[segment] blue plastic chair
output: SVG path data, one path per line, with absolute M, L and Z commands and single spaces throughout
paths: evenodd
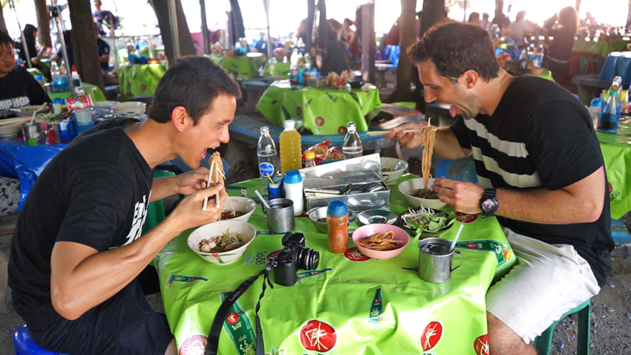
M 26 324 L 24 324 L 15 331 L 13 338 L 13 342 L 16 355 L 68 355 L 42 349 L 32 338 Z

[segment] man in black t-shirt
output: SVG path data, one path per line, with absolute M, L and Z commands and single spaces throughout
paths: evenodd
M 208 170 L 199 167 L 208 149 L 229 141 L 228 125 L 232 122 L 240 92 L 238 86 L 223 69 L 206 57 L 190 57 L 178 58 L 159 82 L 147 120 L 117 119 L 104 122 L 75 139 L 48 164 L 30 191 L 19 217 L 13 237 L 8 272 L 15 310 L 26 322 L 34 340 L 44 349 L 73 355 L 86 354 L 176 354 L 176 344 L 165 317 L 152 311 L 143 295 L 138 276 L 161 249 L 184 230 L 218 220 L 227 195 L 221 184 L 207 188 Z M 145 234 L 141 235 L 149 203 L 174 194 L 188 194 L 166 219 Z M 153 170 L 157 165 L 178 156 L 189 166 L 197 169 L 173 178 L 153 179 Z M 203 200 L 210 198 L 207 211 L 202 210 Z M 217 208 L 214 199 L 218 192 L 220 200 Z
M 13 40 L 6 32 L 0 31 L 0 119 L 6 118 L 15 117 L 15 113 L 9 109 L 32 105 L 39 105 L 52 102 L 42 87 L 27 70 L 16 65 L 16 61 Z
M 610 214 L 605 171 L 599 144 L 589 114 L 581 103 L 567 91 L 554 83 L 540 78 L 515 76 L 500 68 L 495 59 L 493 47 L 487 33 L 479 27 L 456 23 L 443 23 L 432 28 L 408 52 L 417 66 L 427 102 L 451 104 L 450 114 L 457 119 L 452 126 L 440 128 L 436 132 L 434 153 L 450 160 L 473 155 L 479 184 L 437 178 L 432 188 L 439 194 L 439 198 L 459 212 L 497 216 L 518 261 L 505 277 L 490 288 L 486 296 L 489 347 L 496 354 L 537 354 L 531 342 L 565 313 L 597 294 L 611 272 L 609 255 L 614 246 L 610 231 Z M 410 148 L 423 144 L 421 134 L 407 133 L 402 130 L 424 127 L 427 122 L 411 122 L 395 128 L 386 138 L 395 138 L 403 147 Z

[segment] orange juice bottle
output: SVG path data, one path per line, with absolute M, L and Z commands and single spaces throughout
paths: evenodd
M 295 120 L 285 120 L 285 128 L 279 137 L 280 147 L 281 171 L 283 175 L 290 170 L 299 170 L 302 168 L 301 149 L 301 136 L 295 128 Z

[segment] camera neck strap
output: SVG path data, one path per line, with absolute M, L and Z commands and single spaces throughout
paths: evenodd
M 270 259 L 265 268 L 258 274 L 249 278 L 234 290 L 222 303 L 216 314 L 210 329 L 205 355 L 217 355 L 218 351 L 219 339 L 223 325 L 229 313 L 231 308 L 234 304 L 262 274 L 264 276 L 261 293 L 255 309 L 256 337 L 256 355 L 264 355 L 265 351 L 262 330 L 258 312 L 260 308 L 260 304 L 268 283 L 270 288 L 274 288 L 269 276 L 270 271 L 274 265 L 275 260 Z

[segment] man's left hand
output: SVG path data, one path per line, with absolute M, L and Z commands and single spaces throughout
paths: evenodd
M 432 189 L 438 193 L 440 201 L 447 203 L 458 212 L 473 214 L 477 214 L 482 212 L 480 208 L 480 201 L 484 194 L 484 188 L 475 184 L 468 182 L 463 182 L 442 178 L 437 178 L 434 182 Z
M 207 187 L 207 182 L 209 174 L 209 170 L 205 168 L 197 168 L 197 169 L 178 175 L 174 177 L 173 183 L 175 190 L 177 194 L 189 195 L 195 191 L 203 189 Z

